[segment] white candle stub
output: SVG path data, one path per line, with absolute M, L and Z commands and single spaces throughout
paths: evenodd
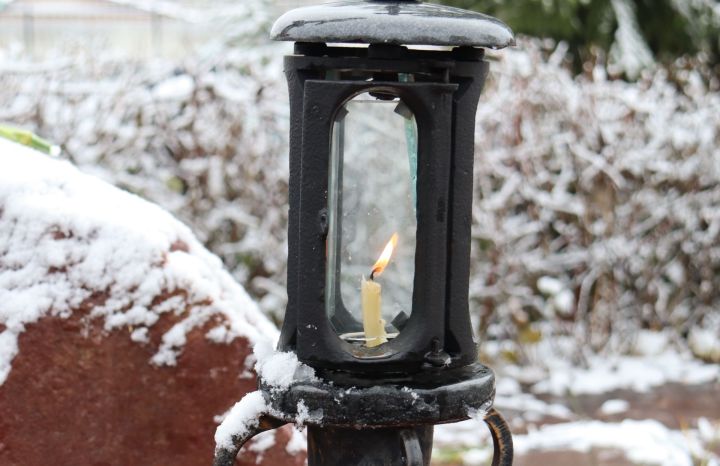
M 374 347 L 386 342 L 387 340 L 385 329 L 385 323 L 381 316 L 381 292 L 382 288 L 380 284 L 372 280 L 367 280 L 363 277 L 361 284 L 361 300 L 363 316 L 363 324 L 367 347 Z
M 397 242 L 398 237 L 397 233 L 394 233 L 374 265 L 370 276 L 370 280 L 366 280 L 364 276 L 361 281 L 361 304 L 363 316 L 363 325 L 367 347 L 374 347 L 387 342 L 387 335 L 385 331 L 385 322 L 382 318 L 382 286 L 373 280 L 382 273 L 389 262 Z

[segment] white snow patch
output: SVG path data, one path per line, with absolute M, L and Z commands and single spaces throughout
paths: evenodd
M 694 327 L 690 332 L 688 343 L 694 354 L 710 361 L 720 361 L 720 335 L 715 331 Z
M 276 445 L 276 430 L 271 430 L 269 431 L 261 432 L 253 438 L 248 447 L 249 450 L 257 454 L 256 459 L 256 464 L 260 464 L 264 457 L 265 452 Z
M 555 295 L 559 293 L 565 289 L 565 285 L 559 280 L 552 277 L 544 276 L 538 279 L 537 284 L 538 289 L 543 293 L 547 295 Z
M 205 335 L 207 339 L 215 343 L 222 344 L 226 344 L 231 342 L 236 336 L 230 330 L 226 325 L 220 325 L 209 330 Z
M 323 412 L 321 409 L 310 411 L 304 400 L 300 400 L 297 404 L 296 411 L 297 409 L 297 414 L 295 418 L 295 426 L 299 428 L 303 428 L 308 422 L 315 424 L 321 423 L 323 416 Z
M 173 312 L 181 318 L 164 336 L 151 362 L 157 364 L 175 364 L 190 331 L 205 324 L 213 315 L 221 314 L 228 321 L 232 334 L 245 336 L 253 344 L 275 338 L 278 330 L 259 310 L 245 292 L 222 267 L 221 262 L 198 242 L 189 229 L 159 207 L 79 171 L 69 163 L 49 157 L 4 139 L 0 139 L 0 253 L 0 325 L 0 385 L 6 380 L 17 351 L 17 339 L 27 325 L 49 315 L 66 318 L 88 301 L 92 303 L 91 318 L 101 319 L 106 330 L 119 331 L 138 326 L 129 336 L 134 342 L 147 342 L 147 332 L 164 312 Z M 155 302 L 166 293 L 173 295 L 162 303 Z
M 132 331 L 130 337 L 132 341 L 140 343 L 149 343 L 149 338 L 148 331 L 147 327 L 141 327 Z
M 611 0 L 611 4 L 617 20 L 618 26 L 615 35 L 615 41 L 612 46 L 610 52 L 610 58 L 613 65 L 633 78 L 638 76 L 641 70 L 654 64 L 654 59 L 650 49 L 640 33 L 638 22 L 633 6 L 633 3 L 628 0 Z
M 548 297 L 549 311 L 551 311 L 566 315 L 572 312 L 575 301 L 575 295 L 563 282 L 555 278 L 547 276 L 544 276 L 537 280 L 537 286 L 539 291 Z M 551 316 L 552 312 L 547 314 Z
M 261 392 L 255 391 L 247 394 L 238 402 L 234 405 L 216 430 L 214 439 L 216 444 L 216 449 L 229 449 L 233 447 L 233 437 L 240 437 L 246 435 L 253 429 L 258 426 L 260 415 L 267 413 L 268 407 Z
M 634 352 L 639 355 L 648 356 L 653 356 L 658 355 L 667 350 L 669 343 L 668 337 L 666 333 L 642 330 L 638 332 L 634 346 Z
M 474 448 L 462 454 L 463 465 L 477 465 L 484 466 L 488 464 L 492 458 L 493 453 L 490 448 Z
M 612 449 L 621 450 L 633 462 L 656 466 L 693 466 L 693 458 L 700 458 L 714 461 L 715 457 L 703 449 L 702 442 L 711 443 L 713 438 L 720 438 L 720 427 L 713 426 L 709 422 L 702 426 L 698 422 L 698 430 L 686 429 L 681 432 L 669 429 L 655 420 L 627 420 L 620 423 L 607 423 L 599 421 L 578 421 L 559 424 L 545 425 L 524 435 L 515 433 L 513 440 L 516 455 L 522 455 L 532 451 L 570 450 L 582 452 L 587 452 L 594 448 Z M 476 420 L 470 420 L 457 423 L 435 426 L 434 448 L 468 449 L 463 455 L 463 463 L 469 465 L 486 464 L 492 454 L 492 444 L 488 429 Z
M 244 379 L 251 379 L 255 377 L 254 368 L 257 361 L 256 355 L 251 353 L 246 356 L 243 366 L 243 372 L 239 376 L 239 378 Z
M 559 396 L 570 394 L 599 394 L 621 389 L 626 389 L 642 392 L 667 383 L 701 384 L 720 380 L 720 365 L 704 363 L 695 359 L 687 351 L 683 352 L 671 347 L 666 336 L 653 332 L 641 332 L 635 345 L 635 352 L 641 354 L 632 356 L 604 355 L 589 355 L 585 357 L 586 368 L 574 366 L 572 360 L 573 342 L 559 337 L 550 342 L 548 338 L 534 345 L 524 348 L 528 355 L 542 367 L 533 374 L 538 380 L 532 387 L 533 393 L 549 393 Z M 519 380 L 527 375 L 528 369 L 515 366 L 506 366 L 504 372 Z M 532 383 L 531 379 L 525 378 L 525 382 Z
M 216 424 L 220 424 L 226 419 L 230 412 L 232 408 L 231 408 L 226 411 L 220 414 L 213 416 L 213 420 Z
M 177 76 L 171 77 L 157 84 L 153 91 L 153 96 L 159 100 L 172 100 L 183 101 L 188 99 L 191 95 L 195 88 L 195 84 L 193 78 L 188 75 L 181 75 Z
M 716 422 L 714 423 L 704 417 L 700 417 L 697 422 L 698 426 L 698 432 L 700 439 L 704 442 L 708 444 L 715 444 L 720 441 L 720 422 Z
M 600 410 L 601 413 L 607 415 L 619 414 L 625 412 L 629 409 L 630 405 L 628 401 L 620 399 L 612 399 L 606 401 L 601 405 Z
M 517 411 L 518 415 L 528 421 L 534 422 L 538 421 L 547 416 L 563 419 L 571 419 L 574 417 L 571 411 L 565 405 L 553 403 L 548 403 L 539 399 L 528 393 L 523 393 L 520 384 L 513 377 L 501 377 L 496 383 L 496 394 L 494 405 L 501 410 L 510 410 Z
M 490 434 L 484 423 L 475 418 L 451 424 L 441 424 L 434 427 L 434 447 L 439 448 L 445 447 L 460 448 L 464 447 L 468 448 L 483 444 L 490 441 Z
M 571 450 L 586 452 L 594 448 L 622 449 L 631 461 L 643 464 L 662 466 L 693 466 L 693 453 L 702 450 L 697 441 L 679 432 L 670 430 L 655 420 L 627 420 L 620 423 L 605 423 L 598 421 L 584 421 L 544 426 L 537 430 L 526 435 L 514 435 L 514 445 L 516 454 L 522 454 L 532 450 Z
M 257 373 L 262 379 L 267 384 L 275 390 L 285 390 L 295 381 L 318 381 L 314 369 L 300 362 L 295 352 L 276 352 L 268 342 L 264 341 L 255 345 L 254 351 L 257 361 L 255 368 Z
M 302 452 L 306 451 L 307 445 L 307 439 L 304 433 L 299 430 L 293 426 L 292 431 L 291 437 L 286 446 L 286 452 L 291 455 L 295 455 Z
M 303 426 L 310 418 L 310 413 L 308 408 L 304 401 L 300 400 L 297 404 L 297 414 L 295 422 L 298 427 Z
M 494 405 L 501 410 L 513 410 L 519 412 L 527 421 L 536 422 L 547 416 L 563 419 L 571 419 L 574 417 L 572 411 L 564 405 L 555 403 L 547 403 L 534 397 L 530 394 L 524 393 L 521 393 L 508 396 L 497 395 L 495 399 Z

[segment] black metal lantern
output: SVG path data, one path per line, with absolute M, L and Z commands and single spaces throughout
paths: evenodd
M 285 57 L 285 70 L 290 92 L 290 180 L 288 304 L 278 350 L 296 353 L 299 360 L 316 369 L 321 382 L 299 381 L 283 392 L 261 386 L 274 412 L 269 427 L 298 418 L 298 404 L 323 412 L 323 420 L 309 428 L 309 465 L 354 464 L 428 464 L 433 424 L 467 419 L 470 411 L 491 409 L 494 395 L 494 374 L 479 362 L 471 328 L 468 299 L 475 112 L 488 69 L 483 48 L 500 48 L 513 44 L 513 33 L 499 20 L 477 13 L 415 1 L 352 0 L 296 9 L 282 16 L 272 28 L 273 39 L 295 41 L 295 54 Z M 496 464 L 510 465 L 513 459 L 508 430 L 498 413 L 489 411 L 485 419 L 491 427 L 496 447 Z M 358 428 L 371 429 L 358 436 Z
M 481 47 L 503 47 L 513 43 L 512 33 L 499 21 L 477 13 L 412 1 L 349 1 L 293 10 L 280 18 L 272 29 L 274 39 L 296 41 L 295 54 L 286 58 L 285 67 L 290 90 L 291 118 L 291 153 L 288 305 L 279 349 L 296 351 L 300 360 L 314 367 L 385 376 L 393 372 L 418 372 L 425 366 L 461 367 L 477 360 L 468 311 L 468 285 L 475 111 L 488 68 Z M 391 237 L 392 256 L 381 278 L 384 260 L 378 259 Z M 451 50 L 417 50 L 406 45 L 456 46 Z M 363 43 L 368 47 L 330 46 L 326 43 Z

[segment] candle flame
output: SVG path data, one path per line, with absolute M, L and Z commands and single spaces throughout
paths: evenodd
M 370 276 L 371 280 L 380 275 L 384 270 L 388 264 L 395 248 L 397 243 L 398 237 L 397 233 L 393 233 L 392 237 L 390 239 L 386 245 L 378 259 L 374 265 L 371 272 Z

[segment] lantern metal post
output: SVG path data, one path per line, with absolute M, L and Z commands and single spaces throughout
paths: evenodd
M 310 466 L 429 465 L 434 425 L 480 417 L 489 426 L 494 445 L 493 466 L 512 465 L 512 439 L 506 423 L 493 406 L 496 379 L 491 369 L 477 362 L 477 346 L 472 336 L 468 301 L 471 216 L 476 108 L 489 67 L 484 58 L 484 48 L 502 48 L 515 43 L 511 31 L 500 21 L 478 13 L 411 0 L 348 0 L 341 2 L 297 9 L 283 15 L 273 26 L 272 38 L 296 42 L 293 54 L 284 58 L 290 98 L 290 160 L 288 250 L 288 305 L 278 347 L 280 352 L 293 352 L 301 362 L 313 368 L 317 377 L 296 373 L 291 384 L 280 388 L 259 376 L 259 388 L 267 406 L 252 430 L 234 438 L 234 448 L 216 450 L 215 466 L 231 466 L 240 447 L 256 433 L 292 422 L 308 425 L 308 461 Z M 363 135 L 343 132 L 350 102 L 360 95 L 395 105 L 395 112 L 413 123 L 418 138 L 408 137 L 412 201 L 413 253 L 411 298 L 385 320 L 370 316 L 364 300 L 360 320 L 357 302 L 345 302 L 343 274 L 351 274 L 351 283 L 360 283 L 354 263 L 337 263 L 345 233 L 355 233 L 347 222 L 343 196 L 353 195 L 343 164 L 352 156 L 343 153 L 345 141 Z M 373 344 L 365 319 L 377 318 L 382 339 Z M 351 176 L 371 177 L 373 166 L 367 166 L 362 173 Z M 374 311 L 380 313 L 380 287 L 376 284 L 378 301 Z M 379 266 L 380 258 L 369 274 L 371 282 Z M 396 244 L 391 239 L 384 251 Z

